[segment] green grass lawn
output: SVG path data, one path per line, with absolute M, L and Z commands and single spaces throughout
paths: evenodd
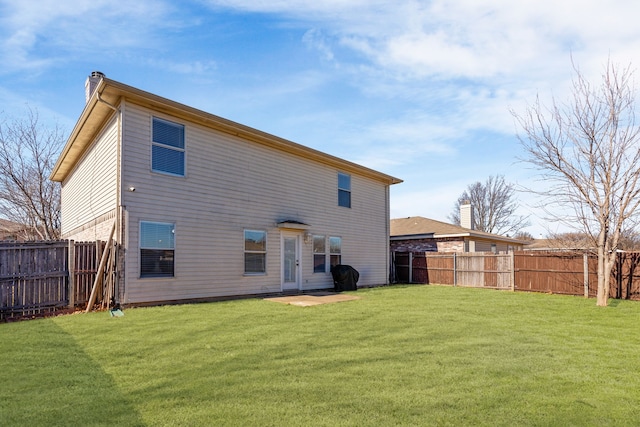
M 512 426 L 516 425 L 567 426 L 640 425 L 640 302 L 615 301 L 607 308 L 596 307 L 594 299 L 435 286 L 398 286 L 358 290 L 361 300 L 309 307 L 284 305 L 259 299 L 176 306 L 128 309 L 123 318 L 112 318 L 105 312 L 65 316 L 0 325 L 0 426 L 104 425 L 193 426 L 334 426 L 463 425 Z

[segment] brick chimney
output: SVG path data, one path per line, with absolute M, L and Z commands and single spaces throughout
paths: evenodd
M 93 71 L 86 80 L 85 85 L 85 101 L 88 102 L 100 81 L 105 76 L 102 72 L 98 71 Z
M 475 229 L 474 213 L 473 207 L 469 201 L 465 201 L 460 206 L 460 225 L 465 228 L 470 229 Z

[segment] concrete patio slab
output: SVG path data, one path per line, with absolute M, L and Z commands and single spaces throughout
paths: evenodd
M 315 295 L 311 294 L 297 295 L 281 297 L 265 298 L 265 300 L 286 304 L 305 307 L 310 306 L 348 301 L 361 299 L 360 297 L 351 295 L 332 293 L 330 294 L 321 294 Z

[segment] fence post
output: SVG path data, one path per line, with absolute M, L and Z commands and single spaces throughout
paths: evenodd
M 112 244 L 115 231 L 116 227 L 116 221 L 114 221 L 111 230 L 109 238 L 105 247 L 102 254 L 95 281 L 94 281 L 90 297 L 85 312 L 87 313 L 91 311 L 96 300 L 97 296 L 97 290 L 99 285 L 103 287 L 103 277 L 104 271 L 108 257 L 109 251 Z
M 389 278 L 390 285 L 392 283 L 396 283 L 397 281 L 395 271 L 395 262 L 396 264 L 395 255 L 396 251 L 391 251 L 390 254 Z
M 75 306 L 75 244 L 74 240 L 69 240 L 68 245 L 68 307 L 73 310 Z
M 584 297 L 587 298 L 589 297 L 589 272 L 588 255 L 585 251 L 585 253 L 583 253 L 583 266 L 584 288 Z
M 408 262 L 409 266 L 408 265 L 409 273 L 409 283 L 413 283 L 412 269 L 413 259 L 413 253 L 411 252 L 409 252 Z
M 457 259 L 456 252 L 454 252 L 453 255 L 453 286 L 455 287 L 457 284 Z
M 511 291 L 514 292 L 515 290 L 515 252 L 512 250 L 510 253 L 510 270 L 511 268 L 510 277 L 510 282 Z

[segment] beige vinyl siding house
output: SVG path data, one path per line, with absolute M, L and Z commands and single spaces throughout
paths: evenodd
M 88 148 L 75 165 L 73 171 L 62 183 L 62 197 L 65 203 L 61 204 L 61 215 L 63 219 L 61 231 L 63 236 L 70 236 L 79 241 L 88 241 L 108 238 L 109 232 L 108 227 L 116 216 L 118 172 L 117 168 L 118 128 L 117 119 L 114 115 L 96 137 L 95 143 Z
M 95 73 L 89 81 L 95 88 L 52 174 L 52 179 L 62 182 L 62 235 L 69 239 L 107 238 L 112 225 L 116 224 L 116 239 L 121 245 L 121 272 L 118 282 L 118 295 L 122 304 L 139 304 L 333 288 L 330 261 L 351 265 L 360 272 L 359 286 L 373 286 L 388 283 L 389 213 L 389 186 L 402 181 L 393 177 L 125 85 Z M 339 192 L 350 201 L 350 207 L 339 206 Z

